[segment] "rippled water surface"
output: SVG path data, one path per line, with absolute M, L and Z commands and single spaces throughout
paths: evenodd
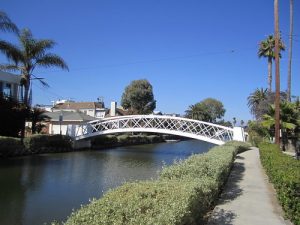
M 102 196 L 104 192 L 111 188 L 118 186 L 126 181 L 150 179 L 156 177 L 164 164 L 172 164 L 174 160 L 187 158 L 190 154 L 206 152 L 212 145 L 208 143 L 192 140 L 194 141 L 184 141 L 176 143 L 167 143 L 122 147 L 96 151 L 86 151 L 69 153 L 47 154 L 18 158 L 4 159 L 0 159 L 0 224 L 3 225 L 39 225 L 45 222 L 49 222 L 55 219 L 60 221 L 66 219 L 73 209 L 78 209 L 81 204 L 86 204 L 92 198 L 98 198 Z

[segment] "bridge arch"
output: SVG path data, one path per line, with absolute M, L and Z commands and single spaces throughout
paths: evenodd
M 186 137 L 208 142 L 219 145 L 221 145 L 228 141 L 234 140 L 245 141 L 243 129 L 238 127 L 232 128 L 201 121 L 178 117 L 151 115 L 132 115 L 128 116 L 113 117 L 96 120 L 85 123 L 78 126 L 73 126 L 71 130 L 75 140 L 79 140 L 96 136 L 109 134 L 129 132 L 146 132 L 168 134 Z

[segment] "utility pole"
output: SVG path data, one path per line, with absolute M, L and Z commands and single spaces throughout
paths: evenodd
M 293 20 L 294 8 L 293 10 L 294 5 L 294 1 L 292 0 L 290 0 L 290 24 L 289 45 L 289 53 L 288 70 L 288 82 L 287 95 L 287 99 L 290 103 L 291 101 L 291 78 L 292 74 L 291 70 L 292 64 L 292 53 L 293 35 Z
M 275 89 L 276 87 L 275 94 L 275 143 L 280 146 L 280 80 L 279 61 L 279 24 L 278 5 L 278 0 L 274 0 L 274 15 L 275 35 Z

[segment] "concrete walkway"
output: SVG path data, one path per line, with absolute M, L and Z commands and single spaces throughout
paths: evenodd
M 259 159 L 259 150 L 256 148 L 251 148 L 251 150 L 242 153 L 238 155 L 234 163 L 234 166 L 220 199 L 217 205 L 213 211 L 207 225 L 282 225 L 291 224 L 283 219 L 281 209 L 277 202 L 274 190 L 268 181 Z

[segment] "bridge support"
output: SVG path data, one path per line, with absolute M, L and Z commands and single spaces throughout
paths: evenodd
M 241 127 L 234 127 L 233 130 L 233 140 L 236 141 L 240 141 L 245 142 L 245 133 L 243 128 Z

